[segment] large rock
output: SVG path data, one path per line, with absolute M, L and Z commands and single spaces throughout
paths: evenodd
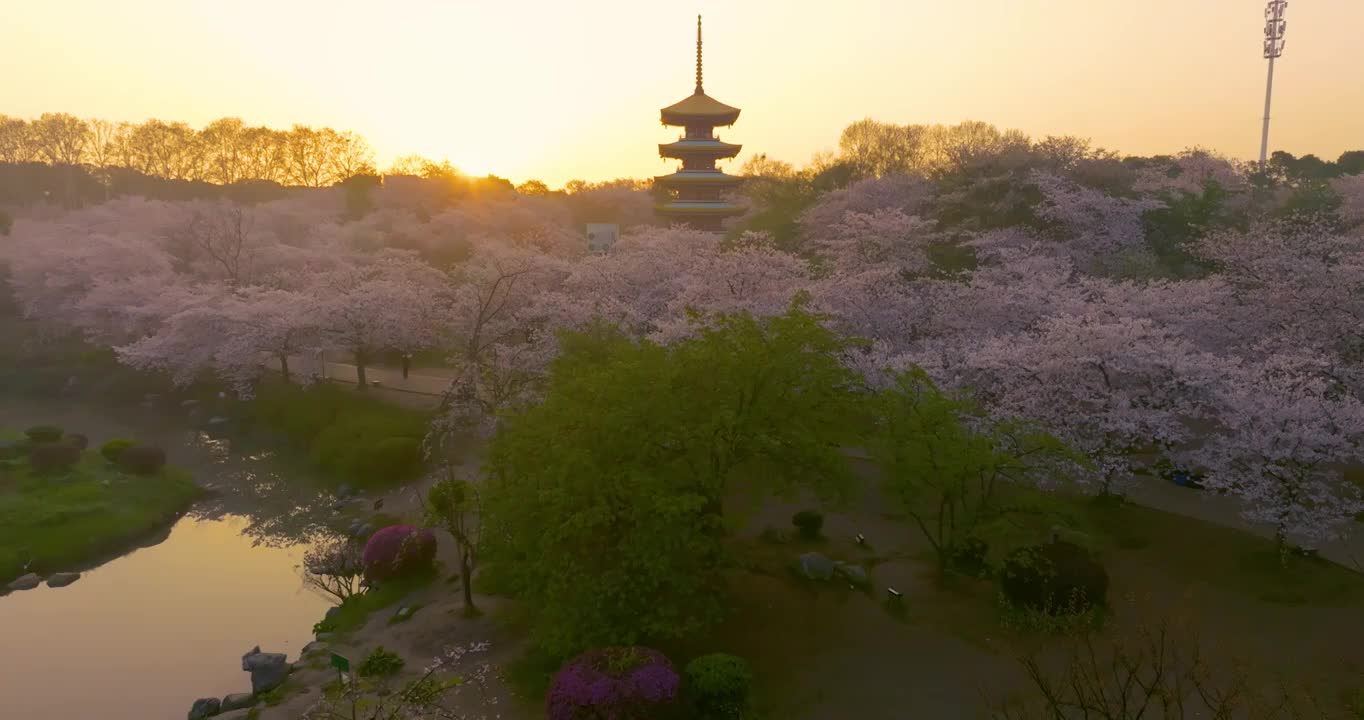
M 285 654 L 279 653 L 263 653 L 258 645 L 242 657 L 242 669 L 251 673 L 252 693 L 262 693 L 267 692 L 282 683 L 289 673 L 289 665 Z
M 221 702 L 221 710 L 224 712 L 251 707 L 254 703 L 254 696 L 249 693 L 234 693 L 224 697 Z
M 821 553 L 810 552 L 800 556 L 798 560 L 798 568 L 801 574 L 808 579 L 822 581 L 831 579 L 834 572 L 834 566 L 832 561 Z
M 42 578 L 34 573 L 29 573 L 15 579 L 9 583 L 8 588 L 11 590 L 26 590 L 35 588 L 41 583 Z
M 82 574 L 75 572 L 60 572 L 52 575 L 47 581 L 47 585 L 54 588 L 67 586 L 79 579 Z
M 200 698 L 194 702 L 188 714 L 188 720 L 202 720 L 219 714 L 221 710 L 221 704 L 218 698 Z
M 835 563 L 835 570 L 837 574 L 849 582 L 853 586 L 860 588 L 869 586 L 870 580 L 866 569 L 861 566 L 844 563 Z

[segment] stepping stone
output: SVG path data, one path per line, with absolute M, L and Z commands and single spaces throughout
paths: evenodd
M 81 577 L 81 573 L 71 572 L 62 572 L 53 574 L 47 581 L 47 585 L 54 588 L 63 587 L 72 584 Z
M 19 577 L 9 583 L 8 588 L 15 591 L 32 589 L 37 587 L 43 579 L 35 573 L 29 573 Z

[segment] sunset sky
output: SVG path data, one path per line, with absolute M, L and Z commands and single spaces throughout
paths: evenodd
M 800 0 L 578 0 L 574 2 L 433 0 L 354 1 L 344 0 L 17 0 L 7 3 L 0 29 L 0 114 L 31 118 L 50 110 L 115 120 L 178 119 L 197 127 L 223 115 L 281 128 L 297 123 L 354 130 L 369 139 L 381 165 L 406 152 L 447 159 L 466 172 L 560 184 L 571 178 L 643 177 L 671 171 L 653 146 L 677 135 L 658 124 L 658 109 L 691 94 L 696 14 L 705 15 L 706 90 L 715 98 L 744 109 L 738 123 L 720 136 L 746 146 L 738 161 L 760 151 L 801 165 L 817 150 L 833 148 L 844 125 L 863 117 L 900 123 L 950 123 L 975 118 L 1035 135 L 1075 134 L 1124 153 L 1156 153 L 1202 145 L 1247 160 L 1258 152 L 1266 66 L 1261 53 L 1262 0 L 845 0 L 819 3 Z M 1286 51 L 1276 69 L 1271 147 L 1334 158 L 1344 149 L 1364 148 L 1364 55 L 1360 43 L 1364 4 L 1361 0 L 1290 0 Z

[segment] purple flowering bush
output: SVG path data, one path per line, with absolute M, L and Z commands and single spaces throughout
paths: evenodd
M 607 647 L 588 651 L 565 664 L 553 678 L 546 700 L 547 720 L 642 720 L 666 717 L 676 704 L 681 680 L 670 661 L 659 651 L 641 647 Z
M 386 580 L 413 574 L 430 568 L 433 564 L 436 551 L 436 538 L 430 530 L 406 525 L 395 525 L 378 530 L 368 539 L 362 558 L 366 581 Z

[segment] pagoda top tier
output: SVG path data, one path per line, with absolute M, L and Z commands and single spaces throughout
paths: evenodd
M 662 124 L 672 126 L 729 126 L 735 123 L 740 113 L 740 109 L 729 106 L 710 97 L 698 89 L 697 92 L 683 100 L 661 110 Z
M 709 127 L 734 125 L 741 110 L 720 102 L 705 94 L 702 81 L 702 50 L 701 19 L 698 15 L 697 36 L 696 82 L 694 94 L 660 111 L 663 125 L 676 126 L 700 126 Z

